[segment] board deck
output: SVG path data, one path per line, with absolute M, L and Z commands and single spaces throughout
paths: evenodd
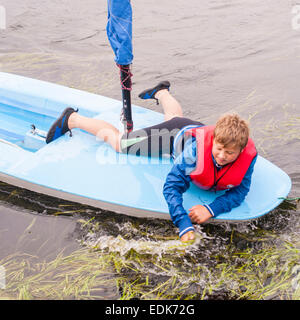
M 106 120 L 121 129 L 119 119 L 122 102 L 113 99 L 51 83 L 6 73 L 0 73 L 0 180 L 21 187 L 60 198 L 90 205 L 117 212 L 140 217 L 170 219 L 168 208 L 162 193 L 164 181 L 172 166 L 172 159 L 152 159 L 116 153 L 110 146 L 91 135 L 78 129 L 72 130 L 73 134 L 71 138 L 67 134 L 46 146 L 44 139 L 31 133 L 31 125 L 34 124 L 39 130 L 47 132 L 53 122 L 67 106 L 77 107 L 82 115 Z M 281 203 L 290 191 L 291 181 L 287 173 L 259 155 L 254 169 L 250 191 L 242 205 L 228 213 L 219 214 L 212 220 L 219 221 L 227 220 L 235 221 L 255 219 L 269 212 Z M 135 129 L 151 126 L 163 121 L 163 114 L 134 105 L 132 110 Z M 192 184 L 190 188 L 183 196 L 185 210 L 197 204 L 209 203 L 225 191 L 215 193 L 201 190 Z

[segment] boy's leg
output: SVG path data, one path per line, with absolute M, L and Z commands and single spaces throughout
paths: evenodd
M 68 121 L 68 125 L 69 129 L 79 128 L 88 132 L 94 135 L 98 138 L 108 143 L 118 152 L 120 152 L 120 139 L 122 135 L 118 129 L 109 123 L 103 120 L 90 118 L 79 115 L 76 111 L 70 115 Z
M 161 104 L 163 108 L 165 121 L 167 121 L 175 117 L 182 117 L 183 115 L 182 109 L 180 104 L 179 103 L 170 93 L 167 89 L 162 89 L 155 93 L 155 97 Z
M 179 239 L 183 242 L 186 242 L 191 241 L 195 239 L 195 235 L 194 231 L 190 231 L 186 233 Z
M 154 87 L 145 90 L 138 95 L 142 99 L 154 99 L 162 104 L 163 109 L 165 117 L 165 121 L 167 121 L 175 117 L 182 117 L 183 115 L 181 106 L 177 100 L 169 93 L 170 82 L 168 81 L 161 81 Z

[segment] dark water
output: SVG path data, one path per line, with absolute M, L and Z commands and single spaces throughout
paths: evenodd
M 159 111 L 159 107 L 153 102 L 138 100 L 138 93 L 159 80 L 168 79 L 171 83 L 171 92 L 182 104 L 185 115 L 212 125 L 222 113 L 234 111 L 250 121 L 252 134 L 260 154 L 280 167 L 290 175 L 293 185 L 290 197 L 300 197 L 300 95 L 299 90 L 300 68 L 300 30 L 293 28 L 292 8 L 298 3 L 289 0 L 199 1 L 162 1 L 146 0 L 133 2 L 134 22 L 133 29 L 134 39 L 133 86 L 132 99 L 135 104 Z M 51 1 L 39 0 L 2 0 L 0 4 L 6 8 L 7 29 L 0 31 L 0 70 L 49 81 L 119 99 L 120 93 L 118 74 L 106 36 L 106 0 L 55 0 Z M 19 197 L 9 195 L 16 189 L 3 184 L 1 188 L 1 221 L 0 225 L 1 247 L 0 257 L 22 250 L 44 259 L 67 247 L 66 253 L 76 249 L 80 241 L 86 245 L 97 245 L 103 251 L 117 253 L 123 256 L 133 251 L 147 253 L 154 258 L 165 255 L 173 240 L 164 240 L 157 245 L 156 235 L 173 236 L 176 231 L 169 222 L 135 220 L 105 212 L 99 220 L 97 232 L 91 233 L 78 228 L 77 217 L 55 217 L 47 215 L 57 212 L 61 203 L 57 200 L 50 198 L 37 199 L 36 195 L 16 190 Z M 233 227 L 228 225 L 216 227 L 206 226 L 197 228 L 204 240 L 196 244 L 184 257 L 177 255 L 184 272 L 192 267 L 203 268 L 207 271 L 221 263 L 215 256 L 228 258 L 229 252 L 252 249 L 257 254 L 266 242 L 273 248 L 284 248 L 286 241 L 299 250 L 299 210 L 295 201 L 284 205 L 257 222 Z M 192 284 L 184 294 L 207 298 L 216 296 L 203 293 L 199 288 L 205 287 L 208 277 L 196 281 L 195 289 Z M 149 265 L 142 272 L 161 276 L 153 278 L 153 285 L 159 285 L 166 275 Z M 32 223 L 35 239 L 20 238 Z M 88 218 L 100 216 L 97 210 L 81 209 L 89 212 Z M 215 290 L 221 278 L 216 276 L 210 283 Z M 226 299 L 229 288 L 217 293 Z M 193 282 L 192 275 L 183 280 Z M 300 263 L 293 260 L 293 267 Z M 274 266 L 281 267 L 280 260 Z M 73 207 L 74 212 L 82 207 Z M 270 268 L 270 275 L 276 272 Z

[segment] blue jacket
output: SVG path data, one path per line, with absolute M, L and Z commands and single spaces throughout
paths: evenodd
M 173 222 L 179 229 L 179 237 L 180 237 L 187 232 L 195 229 L 187 213 L 182 204 L 183 202 L 182 194 L 189 188 L 191 179 L 189 174 L 195 169 L 196 163 L 196 158 L 197 146 L 196 139 L 193 138 L 186 141 L 183 152 L 174 160 L 174 164 L 166 179 L 163 190 L 163 193 L 168 205 L 170 214 Z M 216 198 L 212 203 L 204 205 L 214 217 L 223 212 L 228 212 L 233 208 L 239 206 L 245 198 L 249 191 L 251 182 L 251 178 L 257 157 L 257 155 L 253 160 L 244 177 L 241 184 L 239 186 L 229 190 L 222 195 Z

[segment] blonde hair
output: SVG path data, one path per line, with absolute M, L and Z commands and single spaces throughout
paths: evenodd
M 250 132 L 249 126 L 246 120 L 241 119 L 239 115 L 235 114 L 227 114 L 221 117 L 220 117 L 216 124 L 214 131 L 214 138 L 216 142 L 221 144 L 225 147 L 231 146 L 236 147 L 240 147 L 241 151 L 247 144 Z

